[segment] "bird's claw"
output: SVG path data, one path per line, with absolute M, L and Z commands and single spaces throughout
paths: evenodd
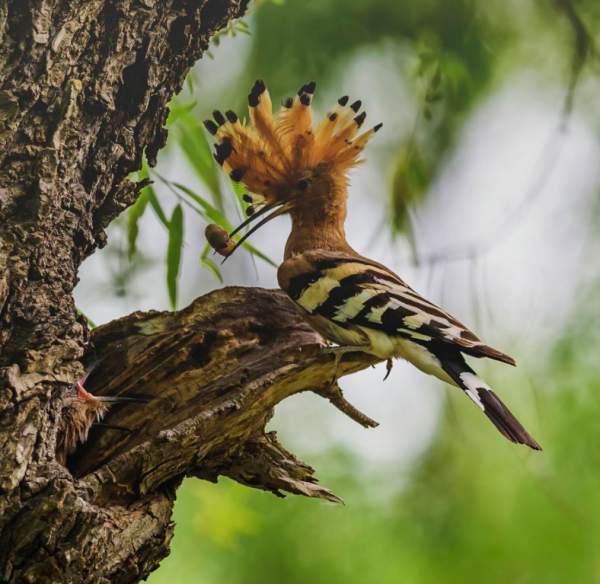
M 393 361 L 390 357 L 390 359 L 387 359 L 386 366 L 386 374 L 383 379 L 383 381 L 386 381 L 390 374 L 392 370 L 393 366 Z

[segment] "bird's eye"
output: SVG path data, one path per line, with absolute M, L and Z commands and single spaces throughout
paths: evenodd
M 306 190 L 308 186 L 308 181 L 303 179 L 297 183 L 297 189 L 301 191 Z

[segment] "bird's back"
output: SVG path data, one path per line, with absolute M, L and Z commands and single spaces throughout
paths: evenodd
M 344 253 L 327 250 L 314 250 L 287 259 L 278 270 L 279 285 L 306 314 L 324 336 L 337 343 L 365 345 L 365 336 L 373 345 L 373 353 L 383 358 L 395 356 L 411 359 L 406 353 L 406 340 L 424 346 L 440 345 L 454 348 L 475 357 L 487 357 L 514 365 L 514 359 L 488 346 L 459 321 L 437 306 L 423 298 L 394 273 L 383 265 L 357 254 Z

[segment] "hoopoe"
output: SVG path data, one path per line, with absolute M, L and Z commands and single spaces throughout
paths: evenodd
M 91 425 L 128 431 L 127 429 L 116 426 L 106 425 L 100 423 L 108 411 L 111 403 L 149 403 L 147 399 L 128 397 L 121 397 L 95 396 L 84 389 L 84 384 L 90 375 L 102 360 L 100 359 L 93 363 L 76 384 L 69 387 L 69 394 L 65 402 L 58 425 L 56 453 L 57 460 L 62 464 L 66 464 L 67 455 L 73 452 L 78 443 L 86 442 Z
M 272 219 L 286 213 L 291 216 L 292 230 L 285 247 L 284 261 L 278 269 L 278 282 L 317 331 L 327 339 L 337 344 L 336 367 L 343 352 L 361 350 L 383 359 L 404 358 L 421 370 L 463 390 L 507 440 L 538 450 L 542 449 L 492 390 L 465 361 L 464 355 L 479 358 L 485 357 L 513 365 L 517 364 L 511 357 L 487 345 L 456 319 L 421 296 L 384 265 L 360 255 L 347 243 L 344 226 L 347 212 L 348 172 L 362 161 L 360 157 L 366 144 L 383 125 L 377 125 L 359 135 L 366 117 L 359 100 L 350 104 L 347 96 L 342 97 L 319 123 L 313 124 L 311 102 L 316 86 L 314 82 L 304 85 L 295 97 L 286 99 L 280 111 L 273 115 L 271 99 L 263 81 L 258 79 L 248 96 L 250 123 L 242 122 L 233 111 L 213 113 L 214 120 L 205 120 L 205 127 L 216 139 L 216 160 L 234 181 L 243 183 L 251 194 L 246 195 L 248 219 L 231 234 L 215 224 L 207 227 L 207 238 L 216 251 L 227 257 L 253 232 Z M 233 236 L 261 216 L 259 221 L 235 243 Z

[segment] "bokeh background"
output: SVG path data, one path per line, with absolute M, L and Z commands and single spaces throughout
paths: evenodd
M 222 267 L 207 250 L 203 234 L 207 222 L 239 224 L 244 216 L 239 193 L 212 160 L 209 141 L 201 123 L 214 108 L 246 112 L 246 95 L 257 76 L 265 80 L 276 104 L 310 80 L 318 82 L 313 106 L 320 116 L 342 94 L 363 101 L 369 125 L 385 124 L 366 150 L 368 161 L 352 175 L 347 229 L 350 242 L 360 252 L 388 265 L 419 291 L 446 308 L 488 342 L 518 359 L 517 370 L 497 363 L 477 363 L 478 368 L 545 449 L 538 454 L 505 441 L 464 395 L 399 362 L 386 382 L 382 365 L 341 381 L 348 399 L 382 425 L 365 431 L 315 395 L 298 396 L 281 403 L 271 424 L 288 448 L 315 467 L 320 480 L 347 501 L 344 507 L 294 497 L 282 500 L 223 479 L 215 485 L 188 478 L 178 493 L 172 554 L 150 578 L 152 584 L 404 583 L 576 584 L 600 582 L 600 285 L 599 238 L 600 138 L 599 61 L 593 44 L 600 28 L 600 4 L 591 0 L 281 0 L 255 2 L 246 18 L 219 34 L 171 107 L 169 142 L 156 167 L 137 174 L 154 180 L 137 203 L 110 227 L 108 246 L 85 262 L 76 294 L 78 308 L 96 325 L 137 310 L 181 308 L 198 296 L 223 285 L 276 286 L 276 265 L 281 261 L 289 224 L 284 217 L 267 225 Z

